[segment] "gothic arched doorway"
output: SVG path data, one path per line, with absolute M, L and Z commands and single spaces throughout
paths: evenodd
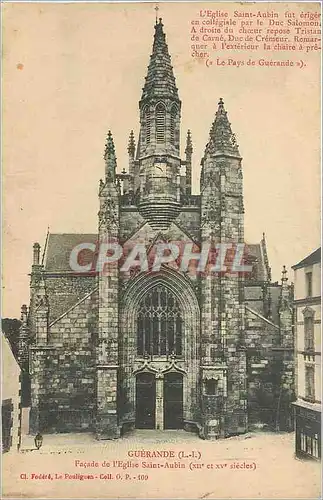
M 156 384 L 155 375 L 152 373 L 144 372 L 137 374 L 136 379 L 136 428 L 141 429 L 154 429 L 155 427 Z
M 122 400 L 118 410 L 121 424 L 127 426 L 141 427 L 142 423 L 139 417 L 142 398 L 137 377 L 139 373 L 154 373 L 155 383 L 151 395 L 155 390 L 155 429 L 164 429 L 164 377 L 169 373 L 182 373 L 182 392 L 178 391 L 182 396 L 182 404 L 179 395 L 174 400 L 169 396 L 167 406 L 173 404 L 183 411 L 177 410 L 176 427 L 181 427 L 186 421 L 195 422 L 197 418 L 198 398 L 198 350 L 200 330 L 200 312 L 197 297 L 189 279 L 181 274 L 165 266 L 159 273 L 142 273 L 130 280 L 121 297 L 119 351 L 121 371 L 119 381 Z M 167 426 L 175 426 L 168 421 Z
M 169 372 L 164 375 L 164 429 L 179 429 L 183 428 L 183 375 L 178 372 Z

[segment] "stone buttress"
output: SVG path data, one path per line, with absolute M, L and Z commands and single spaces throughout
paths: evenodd
M 106 168 L 104 182 L 100 181 L 99 196 L 100 201 L 99 220 L 99 254 L 98 258 L 99 302 L 99 326 L 96 355 L 97 397 L 96 432 L 98 439 L 117 438 L 119 434 L 117 408 L 118 366 L 118 311 L 119 307 L 118 286 L 118 261 L 105 263 L 109 245 L 118 242 L 119 230 L 119 199 L 120 193 L 116 177 L 116 155 L 112 136 L 109 131 L 104 155 Z

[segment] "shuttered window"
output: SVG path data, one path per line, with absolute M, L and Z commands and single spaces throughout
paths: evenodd
M 146 143 L 148 144 L 150 143 L 151 131 L 151 127 L 150 110 L 148 106 L 147 106 L 145 110 L 144 117 L 145 115 L 145 133 Z
M 172 107 L 171 114 L 170 132 L 171 140 L 171 144 L 175 145 L 176 133 L 176 129 L 177 115 L 178 111 L 176 106 L 175 105 Z
M 165 121 L 166 117 L 165 108 L 162 104 L 158 104 L 156 108 L 156 142 L 159 143 L 164 143 L 165 141 L 165 131 L 166 125 Z

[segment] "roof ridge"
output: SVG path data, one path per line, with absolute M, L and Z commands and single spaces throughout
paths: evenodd
M 290 267 L 293 269 L 296 269 L 300 267 L 305 267 L 306 265 L 310 265 L 321 262 L 321 246 L 319 247 L 304 258 L 301 260 L 296 264 Z
M 68 232 L 54 232 L 56 233 L 51 232 L 50 231 L 49 236 L 58 235 L 92 235 L 94 236 L 99 234 L 96 232 L 91 233 L 75 232 L 72 233 Z

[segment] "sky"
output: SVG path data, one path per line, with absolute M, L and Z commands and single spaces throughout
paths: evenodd
M 29 302 L 29 275 L 31 268 L 33 243 L 38 241 L 43 248 L 48 226 L 53 233 L 76 232 L 93 233 L 97 232 L 98 192 L 99 179 L 104 175 L 103 151 L 107 132 L 111 129 L 115 142 L 119 171 L 127 166 L 127 146 L 130 129 L 138 136 L 139 124 L 138 102 L 140 98 L 152 46 L 155 17 L 154 4 L 116 4 L 100 3 L 58 4 L 15 3 L 3 5 L 3 222 L 3 288 L 2 317 L 19 317 L 21 304 Z M 290 280 L 294 280 L 290 267 L 317 248 L 320 241 L 320 52 L 314 52 L 306 56 L 306 68 L 286 67 L 206 67 L 204 63 L 191 57 L 190 24 L 200 8 L 226 8 L 232 12 L 238 4 L 162 3 L 160 9 L 182 106 L 182 158 L 184 154 L 186 130 L 191 129 L 194 149 L 193 158 L 193 191 L 198 193 L 200 164 L 219 98 L 223 98 L 233 130 L 236 134 L 243 160 L 245 219 L 245 238 L 248 243 L 258 243 L 265 231 L 269 259 L 275 281 L 280 279 L 282 266 L 288 266 Z M 292 5 L 263 4 L 264 8 L 284 9 Z M 290 55 L 275 53 L 274 58 L 286 59 Z M 296 10 L 303 9 L 305 4 L 293 4 Z M 248 9 L 259 9 L 259 5 L 249 4 Z M 307 4 L 307 9 L 318 9 L 317 5 Z M 265 55 L 259 52 L 256 59 Z

